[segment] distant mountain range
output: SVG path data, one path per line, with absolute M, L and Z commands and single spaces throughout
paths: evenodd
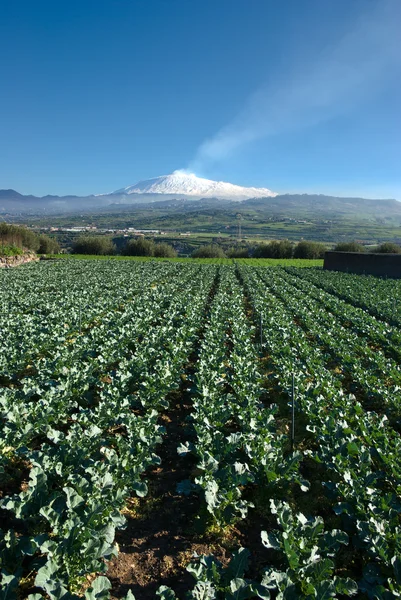
M 394 199 L 384 200 L 371 200 L 360 198 L 343 198 L 322 195 L 292 194 L 279 195 L 266 188 L 244 187 L 224 182 L 218 182 L 201 178 L 177 170 L 173 174 L 142 181 L 111 193 L 81 197 L 77 196 L 59 196 L 49 195 L 42 197 L 20 194 L 14 190 L 0 190 L 0 215 L 36 216 L 41 215 L 57 215 L 105 212 L 134 212 L 147 207 L 157 211 L 178 213 L 191 211 L 218 210 L 240 211 L 249 210 L 271 217 L 315 219 L 353 219 L 375 221 L 381 223 L 401 224 L 401 203 Z

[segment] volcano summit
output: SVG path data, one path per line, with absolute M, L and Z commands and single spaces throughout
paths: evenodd
M 112 193 L 118 195 L 147 194 L 180 195 L 201 198 L 215 198 L 239 201 L 252 198 L 275 197 L 276 193 L 266 188 L 244 187 L 229 183 L 201 178 L 193 174 L 187 173 L 183 171 L 175 171 L 172 174 L 151 179 L 140 181 L 134 185 L 117 190 Z

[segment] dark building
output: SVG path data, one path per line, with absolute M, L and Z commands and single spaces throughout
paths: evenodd
M 401 254 L 369 253 L 358 253 L 330 251 L 325 253 L 324 262 L 324 269 L 335 271 L 347 272 L 357 274 L 375 275 L 377 276 L 395 278 L 401 278 Z

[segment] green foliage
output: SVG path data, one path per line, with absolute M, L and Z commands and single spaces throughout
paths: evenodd
M 243 289 L 233 269 L 221 269 L 219 288 L 214 297 L 210 311 L 209 324 L 200 347 L 197 372 L 194 378 L 197 393 L 193 403 L 193 415 L 196 440 L 179 446 L 177 452 L 181 457 L 191 452 L 198 457 L 197 474 L 193 481 L 184 480 L 179 486 L 178 491 L 183 494 L 198 493 L 204 498 L 208 518 L 212 525 L 221 528 L 234 523 L 247 515 L 248 509 L 253 507 L 252 502 L 243 496 L 243 488 L 258 481 L 266 488 L 271 484 L 287 487 L 289 483 L 297 483 L 304 492 L 310 485 L 300 476 L 299 466 L 302 456 L 299 452 L 285 457 L 282 437 L 276 432 L 274 417 L 276 407 L 261 408 L 261 388 L 259 384 L 260 376 L 257 369 L 258 353 L 254 343 L 254 330 L 248 322 L 243 300 Z M 241 426 L 241 433 L 226 434 L 226 425 L 234 413 Z M 223 385 L 226 381 L 230 386 L 229 394 Z
M 260 244 L 256 246 L 253 255 L 256 258 L 270 258 L 281 259 L 292 258 L 293 254 L 293 244 L 288 240 L 279 240 L 277 241 L 272 241 L 267 244 Z
M 249 248 L 245 246 L 233 246 L 226 251 L 226 254 L 228 258 L 249 258 Z
M 334 251 L 349 252 L 356 252 L 361 253 L 366 252 L 366 248 L 361 244 L 358 243 L 354 241 L 350 242 L 343 242 L 339 243 L 334 247 Z
M 40 254 L 58 254 L 60 251 L 60 247 L 58 243 L 55 239 L 43 234 L 39 236 L 40 247 L 39 245 L 38 252 Z
M 204 245 L 200 247 L 191 254 L 192 258 L 224 258 L 225 254 L 222 248 L 217 244 L 210 244 L 208 245 Z
M 122 254 L 129 256 L 154 256 L 154 244 L 153 240 L 147 239 L 143 237 L 135 238 L 129 240 L 126 245 L 122 250 Z
M 266 600 L 270 598 L 269 589 L 262 584 L 244 578 L 247 569 L 250 552 L 244 548 L 240 548 L 234 552 L 230 561 L 226 567 L 212 555 L 201 555 L 193 562 L 188 565 L 187 570 L 195 579 L 196 583 L 186 596 L 187 600 L 212 600 L 217 598 L 227 600 L 245 600 L 249 598 L 261 598 Z M 177 598 L 172 589 L 161 585 L 156 594 L 163 600 L 173 600 Z
M 295 377 L 298 411 L 310 421 L 306 429 L 313 434 L 317 445 L 315 450 L 307 450 L 308 456 L 328 470 L 325 486 L 329 497 L 334 504 L 334 512 L 343 519 L 344 526 L 353 533 L 353 543 L 357 551 L 364 553 L 364 578 L 362 590 L 368 590 L 368 598 L 391 599 L 393 590 L 400 590 L 398 565 L 401 555 L 399 544 L 400 529 L 398 519 L 400 508 L 399 491 L 401 471 L 394 457 L 401 448 L 399 436 L 388 424 L 388 415 L 401 413 L 400 390 L 401 374 L 399 365 L 379 350 L 379 345 L 388 344 L 391 337 L 396 349 L 400 332 L 386 323 L 379 323 L 368 314 L 338 298 L 346 290 L 349 303 L 359 302 L 359 297 L 380 306 L 378 314 L 385 315 L 386 305 L 392 306 L 394 297 L 400 295 L 400 283 L 335 273 L 331 274 L 316 270 L 276 269 L 260 276 L 261 282 L 251 273 L 241 269 L 244 280 L 268 333 L 264 346 L 270 358 L 270 366 L 282 391 L 286 393 L 291 389 L 293 372 Z M 315 568 L 314 561 L 311 567 L 297 566 L 292 573 L 270 574 L 274 587 L 278 586 L 285 598 L 298 578 L 306 573 L 310 576 Z M 356 388 L 363 389 L 367 398 L 377 398 L 382 416 L 368 411 L 351 395 L 343 389 L 343 373 L 348 374 Z M 321 598 L 352 592 L 356 588 L 350 580 L 341 581 L 335 576 L 321 588 Z M 329 346 L 343 371 L 339 374 L 327 366 L 327 350 Z M 289 532 L 282 538 L 289 556 L 294 557 Z M 323 562 L 324 573 L 334 572 L 334 566 Z M 305 598 L 312 591 L 303 587 L 299 596 L 287 596 Z M 395 380 L 391 384 L 386 376 L 390 371 Z M 324 293 L 322 289 L 326 284 L 331 293 Z M 362 345 L 359 336 L 367 336 Z M 302 542 L 301 549 L 307 549 L 306 542 Z M 367 344 L 375 344 L 373 352 Z M 301 325 L 294 327 L 294 320 Z
M 314 259 L 323 258 L 325 253 L 327 249 L 323 244 L 317 242 L 307 241 L 300 241 L 296 246 L 294 250 L 294 258 L 307 259 Z
M 14 245 L 7 244 L 5 245 L 0 245 L 0 256 L 5 256 L 7 257 L 21 255 L 23 254 L 23 250 L 19 247 Z
M 110 237 L 95 235 L 79 236 L 74 243 L 72 249 L 74 254 L 99 255 L 112 255 L 115 251 L 115 247 Z
M 259 266 L 270 267 L 274 266 L 289 267 L 305 268 L 316 267 L 323 267 L 323 259 L 284 259 L 262 258 L 253 258 L 242 261 L 240 258 L 238 262 L 252 266 Z
M 216 530 L 246 517 L 251 523 L 259 497 L 271 499 L 266 530 L 259 547 L 257 568 L 248 569 L 249 551 L 234 548 L 235 531 L 230 541 L 231 560 L 222 564 L 213 556 L 195 556 L 188 568 L 196 581 L 186 598 L 228 600 L 254 598 L 321 600 L 356 595 L 367 600 L 399 598 L 401 590 L 400 503 L 401 478 L 399 422 L 401 411 L 401 371 L 400 364 L 401 282 L 309 269 L 251 266 L 249 260 L 212 265 L 194 261 L 114 260 L 71 260 L 31 264 L 18 269 L 0 270 L 0 301 L 7 318 L 3 319 L 0 340 L 0 369 L 2 374 L 0 450 L 0 475 L 6 479 L 1 499 L 0 564 L 3 597 L 27 597 L 26 574 L 32 579 L 30 599 L 109 600 L 111 587 L 105 575 L 108 561 L 117 554 L 116 530 L 124 527 L 127 498 L 153 493 L 146 475 L 162 462 L 156 451 L 166 432 L 160 421 L 184 381 L 191 407 L 177 450 L 177 461 L 187 461 L 189 479 L 178 484 L 180 495 L 199 494 L 204 515 Z M 288 402 L 295 376 L 295 451 L 290 451 Z M 174 599 L 174 591 L 162 585 L 157 592 L 159 598 Z M 196 349 L 196 358 L 185 382 L 183 371 Z M 85 591 L 82 584 L 87 573 L 97 573 Z M 347 385 L 355 385 L 359 399 L 349 393 Z M 263 504 L 264 518 L 268 512 L 269 501 Z
M 389 242 L 384 242 L 386 243 L 383 243 L 373 250 L 373 252 L 391 254 L 400 254 L 401 252 L 401 247 L 397 244 Z
M 78 599 L 79 583 L 87 573 L 105 573 L 108 561 L 116 554 L 115 531 L 126 523 L 121 511 L 127 499 L 134 494 L 142 498 L 148 490 L 143 474 L 151 466 L 161 463 L 155 452 L 165 430 L 159 423 L 160 412 L 168 408 L 168 393 L 178 386 L 183 366 L 187 361 L 202 320 L 205 303 L 217 268 L 188 263 L 184 275 L 181 263 L 159 262 L 150 265 L 137 261 L 61 261 L 49 264 L 44 261 L 34 269 L 28 267 L 0 272 L 8 286 L 0 285 L 1 306 L 10 301 L 8 319 L 0 337 L 0 364 L 2 373 L 11 376 L 31 360 L 36 360 L 35 374 L 24 379 L 23 389 L 8 389 L 0 398 L 1 413 L 7 416 L 0 433 L 0 475 L 16 455 L 30 464 L 26 487 L 19 493 L 5 493 L 0 500 L 1 509 L 12 517 L 4 522 L 7 530 L 0 532 L 0 569 L 10 597 L 26 571 L 35 576 L 35 585 L 52 600 L 63 598 Z M 87 600 L 109 598 L 110 583 L 101 575 L 84 594 Z M 81 413 L 77 419 L 71 419 L 70 414 L 78 409 Z
M 288 568 L 284 571 L 279 571 L 272 568 L 267 568 L 261 583 L 268 589 L 277 589 L 287 597 L 303 600 L 316 598 L 327 599 L 341 593 L 353 597 L 358 591 L 358 587 L 355 581 L 334 576 L 335 568 L 334 558 L 342 545 L 348 545 L 349 538 L 345 532 L 339 530 L 325 531 L 323 519 L 319 517 L 315 518 L 307 518 L 301 513 L 294 516 L 288 504 L 270 500 L 272 513 L 277 515 L 277 520 L 283 531 L 261 532 L 263 546 L 269 549 L 282 551 L 286 558 Z
M 43 234 L 38 235 L 27 228 L 22 226 L 10 225 L 6 223 L 0 223 L 0 255 L 7 256 L 19 255 L 23 253 L 23 250 L 29 250 L 34 252 L 38 252 L 42 254 L 49 253 L 56 253 L 60 251 L 59 244 L 53 239 Z
M 139 256 L 146 257 L 169 258 L 173 258 L 177 256 L 177 253 L 171 245 L 164 242 L 160 243 L 155 243 L 153 240 L 142 237 L 130 239 L 122 249 L 122 254 L 126 256 Z
M 25 226 L 10 225 L 6 223 L 0 223 L 0 246 L 5 245 L 16 247 L 37 252 L 40 246 L 39 236 Z
M 154 256 L 160 258 L 173 258 L 177 256 L 177 252 L 176 251 L 170 244 L 163 242 L 161 243 L 156 243 L 154 246 Z

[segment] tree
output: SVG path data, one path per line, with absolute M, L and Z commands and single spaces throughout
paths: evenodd
M 317 242 L 307 241 L 302 241 L 297 244 L 294 250 L 294 258 L 313 259 L 323 258 L 325 253 L 327 249 L 323 244 Z
M 278 259 L 287 258 L 292 258 L 293 252 L 293 244 L 288 240 L 280 240 L 276 241 L 272 241 L 266 244 L 260 244 L 255 248 L 254 255 L 255 258 L 274 258 Z
M 74 254 L 97 255 L 112 255 L 115 251 L 115 247 L 110 237 L 95 235 L 89 235 L 87 236 L 81 236 L 76 239 L 73 244 L 72 250 Z
M 39 240 L 40 244 L 38 251 L 39 254 L 58 254 L 60 251 L 60 247 L 58 243 L 55 239 L 51 238 L 45 234 L 39 236 Z
M 156 243 L 154 246 L 154 256 L 157 257 L 173 258 L 177 256 L 177 251 L 170 245 L 167 243 L 164 242 L 160 243 Z
M 249 258 L 249 248 L 247 247 L 240 246 L 236 246 L 228 249 L 227 253 L 227 257 L 232 258 Z
M 225 254 L 223 250 L 219 245 L 215 244 L 205 245 L 200 247 L 192 253 L 191 258 L 224 258 Z
M 36 252 L 40 246 L 39 236 L 35 233 L 24 226 L 11 225 L 6 223 L 0 223 L 0 243 L 3 247 L 5 245 L 17 247 L 21 249 L 30 250 Z
M 151 240 L 140 237 L 141 238 L 133 238 L 128 241 L 126 245 L 123 249 L 122 254 L 129 256 L 154 256 L 155 248 L 155 243 Z
M 386 242 L 379 245 L 375 250 L 374 248 L 373 252 L 382 253 L 401 254 L 401 247 L 398 245 L 394 243 L 390 242 Z
M 359 252 L 357 253 L 365 252 L 366 250 L 364 246 L 354 241 L 350 242 L 343 242 L 339 243 L 334 247 L 334 251 L 351 252 Z

